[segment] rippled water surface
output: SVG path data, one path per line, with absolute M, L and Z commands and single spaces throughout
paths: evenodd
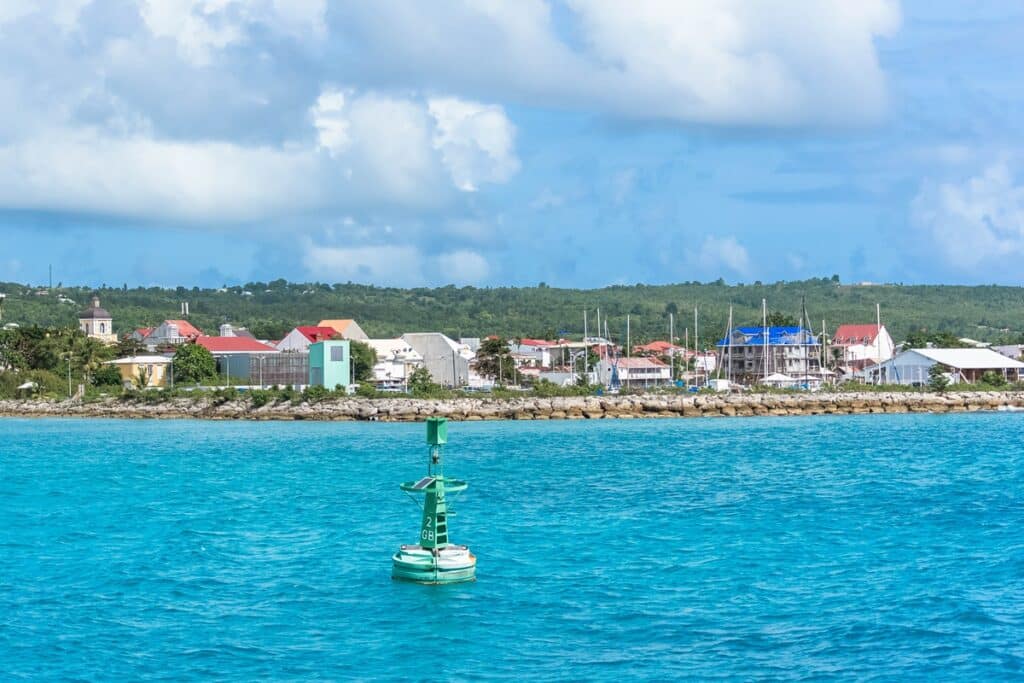
M 452 523 L 453 541 L 469 544 L 479 558 L 478 583 L 439 588 L 390 581 L 390 552 L 415 538 L 419 512 L 396 485 L 426 468 L 422 425 L 362 424 L 0 420 L 0 670 L 2 678 L 159 679 L 509 679 L 750 678 L 1007 679 L 1024 676 L 1024 416 L 1007 414 L 451 424 L 447 472 L 471 480 Z

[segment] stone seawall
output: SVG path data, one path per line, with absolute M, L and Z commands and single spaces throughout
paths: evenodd
M 327 400 L 312 404 L 271 403 L 255 408 L 246 400 L 222 401 L 206 398 L 176 398 L 157 403 L 111 399 L 94 402 L 27 400 L 0 400 L 0 416 L 29 417 L 60 417 L 240 419 L 255 420 L 418 421 L 431 416 L 443 416 L 453 420 L 481 420 L 512 419 L 523 420 L 664 417 L 777 416 L 800 415 L 890 413 L 937 413 L 1024 409 L 1024 392 L 866 393 L 707 395 L 660 395 L 497 399 L 465 398 L 440 400 L 403 398 L 375 399 L 353 398 Z

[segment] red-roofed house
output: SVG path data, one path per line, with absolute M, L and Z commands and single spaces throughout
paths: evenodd
M 885 362 L 894 356 L 895 345 L 884 325 L 879 326 L 873 323 L 866 324 L 843 324 L 838 327 L 831 341 L 832 348 L 840 350 L 837 360 L 846 368 L 853 370 L 859 370 L 869 365 Z
M 275 345 L 278 351 L 306 352 L 311 344 L 335 338 L 341 338 L 340 334 L 335 328 L 327 326 L 297 326 Z
M 551 341 L 525 338 L 520 340 L 518 344 L 510 341 L 510 348 L 513 355 L 517 360 L 517 366 L 524 365 L 543 368 L 550 368 L 552 364 L 552 358 L 551 351 L 557 344 Z
M 676 356 L 681 356 L 686 351 L 682 347 L 672 344 L 667 341 L 658 340 L 644 345 L 635 346 L 633 350 L 634 354 L 643 355 L 666 356 L 674 351 Z
M 167 345 L 178 345 L 194 340 L 202 335 L 201 331 L 186 320 L 166 320 L 154 328 L 140 328 L 131 335 L 138 339 L 150 349 Z

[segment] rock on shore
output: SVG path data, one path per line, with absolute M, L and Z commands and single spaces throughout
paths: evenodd
M 254 408 L 247 400 L 220 401 L 210 398 L 175 398 L 156 403 L 111 398 L 93 402 L 32 400 L 0 400 L 0 416 L 33 417 L 53 416 L 59 417 L 246 419 L 250 420 L 419 421 L 431 416 L 443 416 L 453 420 L 538 419 L 582 419 L 660 417 L 691 417 L 892 413 L 923 412 L 939 413 L 989 410 L 1024 409 L 1024 392 L 877 393 L 873 392 L 806 394 L 658 395 L 494 399 L 490 398 L 426 399 L 402 398 L 374 399 L 356 398 L 332 399 L 314 403 L 273 403 Z

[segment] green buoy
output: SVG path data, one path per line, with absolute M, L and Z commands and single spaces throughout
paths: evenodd
M 417 481 L 402 482 L 399 488 L 411 495 L 424 494 L 419 540 L 417 544 L 403 545 L 393 556 L 392 578 L 426 584 L 442 584 L 475 581 L 476 558 L 466 546 L 449 543 L 448 521 L 454 514 L 445 495 L 461 493 L 469 486 L 466 481 L 445 477 L 443 471 L 443 447 L 447 440 L 447 418 L 428 418 L 426 422 L 429 451 L 427 475 Z

